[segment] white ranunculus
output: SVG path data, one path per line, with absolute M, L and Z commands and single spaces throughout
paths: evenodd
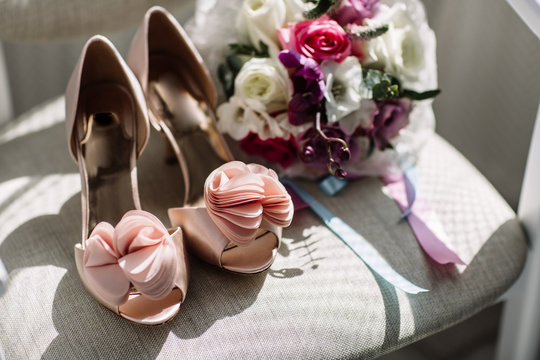
M 332 61 L 327 61 L 323 62 L 321 67 L 325 77 L 326 87 L 325 91 L 326 105 L 325 103 L 327 117 L 329 122 L 334 122 L 338 121 L 350 113 L 359 109 L 361 103 L 360 90 L 360 86 L 362 82 L 362 68 L 357 58 L 353 56 L 349 56 L 343 62 L 339 63 Z
M 265 107 L 265 112 L 271 113 L 288 109 L 288 103 L 292 93 L 292 86 L 287 71 L 282 64 L 271 58 L 252 58 L 243 65 L 235 80 L 235 95 L 244 99 L 252 99 L 261 102 Z
M 427 23 L 418 23 L 413 20 L 408 12 L 407 7 L 404 3 L 398 3 L 390 7 L 383 4 L 374 18 L 365 20 L 365 25 L 370 26 L 377 26 L 385 24 L 389 24 L 389 30 L 383 35 L 370 40 L 365 43 L 364 49 L 365 55 L 364 64 L 377 67 L 405 82 L 414 83 L 418 81 L 421 71 L 425 68 L 427 48 L 430 47 L 433 35 L 432 31 L 427 27 Z
M 238 141 L 242 139 L 251 132 L 258 134 L 262 140 L 277 137 L 288 139 L 290 134 L 297 135 L 301 129 L 295 129 L 289 124 L 286 112 L 280 114 L 275 117 L 271 116 L 266 112 L 264 104 L 257 100 L 251 99 L 247 99 L 236 96 L 232 96 L 229 101 L 222 104 L 217 108 L 218 122 L 218 130 L 223 133 L 227 133 L 234 139 Z
M 256 49 L 261 50 L 259 42 L 261 41 L 269 47 L 269 51 L 272 56 L 277 56 L 279 52 L 279 41 L 277 35 L 277 30 L 285 25 L 287 14 L 287 9 L 284 0 L 244 0 L 238 16 L 236 25 L 241 41 L 251 43 Z

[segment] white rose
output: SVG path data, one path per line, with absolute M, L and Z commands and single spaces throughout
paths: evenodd
M 365 58 L 363 64 L 379 68 L 403 81 L 406 86 L 410 83 L 414 84 L 419 81 L 420 74 L 426 66 L 426 56 L 431 55 L 429 49 L 434 46 L 434 34 L 425 21 L 413 21 L 405 3 L 398 3 L 390 7 L 381 4 L 377 15 L 371 19 L 365 19 L 365 26 L 379 26 L 387 23 L 390 29 L 383 35 L 366 42 L 364 48 Z
M 272 113 L 279 111 L 286 110 L 288 106 L 288 102 L 291 97 L 292 91 L 292 86 L 287 71 L 281 63 L 269 58 L 253 58 L 243 65 L 235 80 L 235 95 L 241 98 L 256 100 L 265 105 L 265 112 Z
M 332 61 L 327 61 L 323 62 L 321 68 L 325 76 L 326 87 L 324 95 L 326 99 L 326 105 L 325 103 L 327 117 L 329 122 L 335 122 L 354 111 L 358 110 L 360 106 L 360 86 L 362 82 L 362 69 L 360 63 L 356 57 L 351 56 L 346 58 L 343 62 L 339 63 Z
M 304 16 L 303 17 L 303 12 L 313 7 L 301 0 L 283 0 L 286 6 L 286 22 L 289 23 L 296 22 L 300 22 L 306 20 Z
M 219 119 L 218 123 L 218 130 L 223 133 L 227 133 L 234 139 L 238 141 L 244 138 L 251 132 L 258 134 L 262 140 L 277 137 L 288 139 L 291 134 L 295 136 L 306 128 L 291 125 L 288 120 L 286 111 L 275 117 L 271 116 L 266 112 L 264 104 L 257 100 L 241 98 L 237 96 L 233 96 L 229 100 L 218 107 L 217 114 Z
M 237 19 L 237 28 L 241 41 L 251 43 L 256 49 L 261 50 L 259 42 L 261 41 L 269 47 L 269 51 L 272 56 L 277 56 L 279 52 L 279 41 L 277 35 L 277 30 L 285 25 L 287 14 L 287 8 L 283 0 L 244 0 Z

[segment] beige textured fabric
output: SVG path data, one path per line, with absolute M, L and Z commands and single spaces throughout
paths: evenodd
M 428 259 L 419 247 L 407 223 L 398 222 L 399 209 L 384 193 L 382 184 L 377 178 L 355 181 L 335 198 L 323 196 L 314 184 L 302 183 L 306 188 L 371 242 L 396 270 L 418 285 L 430 289 L 429 293 L 408 295 L 390 286 L 376 276 L 307 209 L 296 214 L 292 227 L 285 232 L 282 246 L 276 261 L 268 272 L 254 276 L 235 276 L 192 259 L 189 292 L 178 316 L 169 323 L 159 327 L 134 326 L 101 307 L 84 289 L 78 277 L 73 257 L 73 244 L 80 240 L 80 185 L 76 167 L 68 155 L 63 123 L 63 99 L 57 99 L 22 117 L 0 133 L 0 254 L 11 276 L 8 292 L 0 299 L 0 340 L 8 359 L 110 359 L 179 359 L 296 359 L 371 358 L 412 342 L 467 318 L 494 301 L 514 280 L 520 272 L 526 253 L 526 239 L 512 211 L 490 185 L 469 163 L 441 138 L 435 136 L 423 152 L 419 166 L 421 182 L 420 188 L 440 217 L 449 235 L 449 245 L 470 265 L 466 267 L 441 266 Z M 163 142 L 158 134 L 153 133 L 147 151 L 142 155 L 139 168 L 140 187 L 143 207 L 165 220 L 167 207 L 178 205 L 181 200 L 181 178 L 178 168 L 161 162 Z
M 159 1 L 143 0 L 120 1 L 116 0 L 72 0 L 68 1 L 50 0 L 5 0 L 0 2 L 0 40 L 19 41 L 57 40 L 83 36 L 87 37 L 91 34 L 122 30 L 137 25 L 147 9 L 154 5 L 160 5 L 167 8 L 174 13 L 193 6 L 193 0 L 163 0 Z

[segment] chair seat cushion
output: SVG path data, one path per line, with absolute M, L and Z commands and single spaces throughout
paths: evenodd
M 10 282 L 6 293 L 0 299 L 0 342 L 8 358 L 157 358 L 271 358 L 288 359 L 331 358 L 371 358 L 413 342 L 462 321 L 494 302 L 518 277 L 526 256 L 526 237 L 514 213 L 490 184 L 451 145 L 435 135 L 423 150 L 418 166 L 420 182 L 419 191 L 437 213 L 448 235 L 448 244 L 469 266 L 440 265 L 430 259 L 421 249 L 407 222 L 399 221 L 400 212 L 394 201 L 386 195 L 383 183 L 377 178 L 366 178 L 352 182 L 335 197 L 324 196 L 313 182 L 298 182 L 309 192 L 367 239 L 398 272 L 417 285 L 431 291 L 412 296 L 394 288 L 376 275 L 308 209 L 298 211 L 290 228 L 286 229 L 278 257 L 268 272 L 252 276 L 239 276 L 227 273 L 192 258 L 190 284 L 186 299 L 177 317 L 165 325 L 150 327 L 132 325 L 101 306 L 85 291 L 76 271 L 72 247 L 81 238 L 80 182 L 77 167 L 69 157 L 63 120 L 63 97 L 44 105 L 14 121 L 0 133 L 0 255 L 10 273 Z M 182 187 L 180 170 L 162 161 L 163 142 L 159 134 L 153 132 L 149 146 L 141 158 L 138 168 L 142 205 L 167 223 L 166 208 L 180 205 Z

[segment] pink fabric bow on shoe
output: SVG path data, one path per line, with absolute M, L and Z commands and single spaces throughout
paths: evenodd
M 127 212 L 114 228 L 109 222 L 101 222 L 95 227 L 87 240 L 84 248 L 78 243 L 75 248 L 76 261 L 79 274 L 87 290 L 106 307 L 122 317 L 141 324 L 152 325 L 163 323 L 163 319 L 170 319 L 178 312 L 181 300 L 186 296 L 188 272 L 181 229 L 167 230 L 158 218 L 148 212 L 140 210 L 133 210 Z
M 149 298 L 159 300 L 168 295 L 174 285 L 177 268 L 175 245 L 167 229 L 156 217 L 146 211 L 135 210 L 127 212 L 115 228 L 107 222 L 101 222 L 95 227 L 90 236 L 86 241 L 83 264 L 85 273 L 88 280 L 99 294 L 108 301 L 116 305 L 121 305 L 127 301 L 131 285 L 141 293 Z
M 206 208 L 177 208 L 169 209 L 169 216 L 173 225 L 183 227 L 189 249 L 205 261 L 231 271 L 242 273 L 256 273 L 267 269 L 274 261 L 280 242 L 282 228 L 290 225 L 294 211 L 291 198 L 273 170 L 257 164 L 245 164 L 239 161 L 233 161 L 223 165 L 212 172 L 205 182 L 204 192 Z

